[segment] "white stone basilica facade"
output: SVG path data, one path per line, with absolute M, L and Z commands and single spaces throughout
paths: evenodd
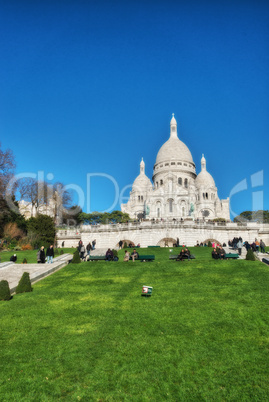
M 140 173 L 133 183 L 129 201 L 125 204 L 121 204 L 121 211 L 129 214 L 130 218 L 136 219 L 142 217 L 149 219 L 194 219 L 211 220 L 215 218 L 223 218 L 230 221 L 229 206 L 229 198 L 222 200 L 219 199 L 216 186 L 213 178 L 206 168 L 206 161 L 203 155 L 201 162 L 201 171 L 197 176 L 196 171 L 196 167 L 189 149 L 178 137 L 177 128 L 177 123 L 173 115 L 170 124 L 170 138 L 163 144 L 158 153 L 153 171 L 152 183 L 145 173 L 145 164 L 142 158 L 140 165 Z

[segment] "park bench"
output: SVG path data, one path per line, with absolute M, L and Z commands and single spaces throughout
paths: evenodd
M 89 261 L 93 261 L 106 260 L 106 256 L 105 255 L 101 256 L 93 255 L 92 257 L 90 254 L 89 259 Z
M 151 261 L 155 260 L 155 255 L 138 255 L 140 256 L 136 259 L 134 260 L 137 261 Z M 129 259 L 132 260 L 132 259 L 131 255 Z
M 236 253 L 227 253 L 224 258 L 227 259 L 238 259 L 239 257 L 240 256 Z
M 118 261 L 118 257 L 115 256 L 113 259 L 109 260 L 107 260 L 105 255 L 100 256 L 94 255 L 93 256 L 89 256 L 88 262 L 89 261 L 97 261 L 101 260 L 102 261 Z
M 169 260 L 176 260 L 178 258 L 178 254 L 176 255 L 174 254 L 170 254 L 169 256 Z M 192 253 L 190 256 L 190 259 L 195 259 L 195 257 Z M 184 256 L 183 259 L 187 259 L 187 256 Z

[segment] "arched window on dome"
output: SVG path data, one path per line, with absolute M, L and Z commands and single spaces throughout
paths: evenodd
M 156 182 L 156 188 L 158 188 L 158 184 L 160 183 Z
M 143 202 L 143 196 L 141 196 L 141 202 Z
M 184 181 L 184 187 L 187 188 L 188 188 L 188 181 L 187 177 Z
M 185 215 L 185 207 L 182 207 L 182 217 L 186 216 Z
M 182 185 L 182 178 L 180 176 L 178 179 L 178 183 L 181 187 Z
M 206 193 L 205 196 L 206 199 L 208 199 L 208 193 Z
M 213 192 L 211 195 L 211 200 L 214 200 L 215 198 L 215 194 Z
M 163 183 L 163 180 L 160 180 L 160 184 L 162 187 Z
M 203 193 L 203 199 L 205 199 L 205 193 Z
M 138 201 L 140 202 L 140 194 L 138 197 Z

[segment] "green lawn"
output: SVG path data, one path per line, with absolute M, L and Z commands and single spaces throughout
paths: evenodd
M 27 263 L 37 263 L 37 254 L 38 250 L 27 250 L 25 251 L 5 251 L 0 253 L 0 257 L 1 261 L 0 262 L 3 262 L 10 261 L 10 257 L 14 254 L 18 255 L 17 256 L 17 264 L 21 264 L 23 261 L 25 257 L 27 259 Z M 75 248 L 65 248 L 63 253 L 69 253 L 73 255 Z M 55 254 L 55 257 L 61 256 L 59 255 Z M 60 253 L 60 248 L 59 251 Z
M 8 302 L 0 302 L 1 329 L 0 334 L 0 401 L 53 401 L 57 400 L 78 401 L 234 401 L 265 401 L 269 399 L 269 267 L 262 263 L 239 260 L 223 261 L 212 261 L 210 254 L 211 250 L 206 248 L 194 248 L 190 251 L 196 255 L 196 260 L 180 262 L 168 261 L 169 249 L 140 250 L 140 253 L 156 254 L 155 262 L 122 262 L 123 249 L 118 262 L 98 262 L 71 264 L 36 284 L 32 293 L 16 295 Z M 153 295 L 149 298 L 141 297 L 142 284 L 153 286 Z

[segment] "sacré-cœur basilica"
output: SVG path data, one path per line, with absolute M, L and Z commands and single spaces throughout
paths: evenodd
M 178 137 L 177 122 L 173 115 L 170 124 L 170 137 L 162 146 L 158 152 L 153 170 L 152 183 L 145 173 L 145 164 L 142 158 L 140 165 L 140 173 L 133 183 L 128 202 L 121 205 L 122 212 L 127 212 L 132 220 L 127 223 L 96 225 L 83 225 L 79 228 L 57 229 L 57 243 L 60 247 L 64 243 L 65 247 L 75 247 L 80 239 L 85 245 L 90 241 L 96 239 L 97 248 L 117 248 L 120 240 L 129 244 L 135 245 L 139 244 L 143 247 L 153 246 L 157 245 L 170 247 L 179 240 L 182 245 L 194 246 L 198 243 L 206 243 L 210 240 L 215 242 L 228 244 L 228 240 L 241 236 L 244 241 L 253 242 L 255 238 L 263 239 L 266 245 L 269 241 L 269 225 L 255 222 L 237 223 L 230 221 L 229 206 L 229 198 L 223 200 L 219 199 L 216 185 L 212 176 L 207 170 L 205 159 L 202 155 L 200 174 L 196 174 L 196 167 L 189 149 Z
M 230 219 L 229 210 L 229 199 L 223 200 L 219 199 L 216 186 L 213 178 L 206 168 L 206 161 L 203 155 L 201 162 L 201 170 L 199 174 L 196 173 L 196 167 L 189 149 L 178 137 L 177 124 L 174 114 L 170 123 L 170 137 L 162 146 L 157 155 L 153 171 L 152 183 L 145 173 L 145 164 L 142 158 L 140 165 L 140 173 L 133 183 L 129 201 L 125 204 L 121 205 L 122 212 L 126 212 L 133 219 L 142 217 L 148 219 L 185 219 L 188 217 L 193 219 L 210 220 L 218 218 Z

